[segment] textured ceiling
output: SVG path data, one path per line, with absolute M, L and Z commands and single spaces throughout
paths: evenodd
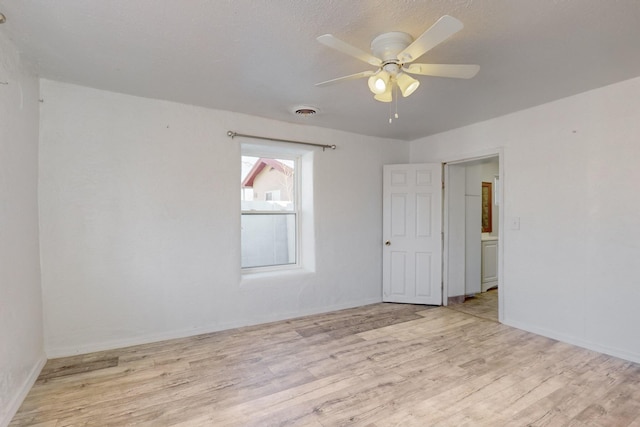
M 0 10 L 8 19 L 1 27 L 41 77 L 119 92 L 251 114 L 291 122 L 304 123 L 382 137 L 409 140 L 469 124 L 640 75 L 640 1 L 636 0 L 273 0 L 13 0 L 0 2 Z M 421 86 L 411 97 L 398 99 L 399 118 L 388 124 L 390 105 L 374 101 L 364 79 L 317 89 L 315 83 L 373 68 L 365 63 L 323 46 L 314 39 L 327 32 L 367 52 L 372 38 L 387 31 L 405 31 L 416 37 L 446 13 L 463 21 L 465 28 L 423 56 L 418 62 L 480 64 L 480 73 L 470 81 L 420 76 Z M 321 113 L 307 119 L 294 116 L 290 110 L 301 104 L 314 105 Z

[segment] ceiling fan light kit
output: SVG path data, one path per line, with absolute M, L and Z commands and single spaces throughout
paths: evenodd
M 320 43 L 374 66 L 378 67 L 378 71 L 367 71 L 318 83 L 315 86 L 324 86 L 348 80 L 368 77 L 368 85 L 376 100 L 383 102 L 391 102 L 393 98 L 393 87 L 398 86 L 404 98 L 409 96 L 419 88 L 420 82 L 406 73 L 430 76 L 468 79 L 476 75 L 479 70 L 479 65 L 455 64 L 413 64 L 412 62 L 463 28 L 462 22 L 450 16 L 446 15 L 441 18 L 415 40 L 409 34 L 402 32 L 390 32 L 382 34 L 373 39 L 370 46 L 372 54 L 365 52 L 329 34 L 323 35 L 317 38 Z
M 368 84 L 369 88 L 374 95 L 379 95 L 385 92 L 390 82 L 391 75 L 385 70 L 382 70 L 372 76 L 368 80 Z
M 392 87 L 393 86 L 389 85 L 386 90 L 386 91 L 380 94 L 376 94 L 373 98 L 381 102 L 392 102 L 393 97 L 392 96 Z
M 407 97 L 413 93 L 419 86 L 420 82 L 407 74 L 403 72 L 397 73 L 396 80 L 397 84 L 401 91 L 403 97 Z

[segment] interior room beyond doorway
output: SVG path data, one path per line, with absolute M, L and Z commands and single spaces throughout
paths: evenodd
M 494 156 L 446 164 L 445 169 L 445 254 L 446 258 L 445 269 L 444 304 L 451 306 L 469 301 L 469 305 L 477 305 L 483 315 L 498 320 L 499 243 L 500 215 L 499 211 L 500 189 L 500 173 L 499 156 Z

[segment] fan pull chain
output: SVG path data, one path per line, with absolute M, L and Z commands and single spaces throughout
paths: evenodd
M 394 85 L 392 89 L 392 101 L 389 106 L 389 122 L 390 124 L 393 122 L 393 118 L 394 116 L 397 120 L 399 118 L 398 111 L 398 102 L 397 85 Z M 393 107 L 393 101 L 395 101 L 395 114 L 392 115 Z
M 397 119 L 399 118 L 398 113 L 398 85 L 394 86 L 395 94 L 394 93 L 395 103 L 395 118 Z

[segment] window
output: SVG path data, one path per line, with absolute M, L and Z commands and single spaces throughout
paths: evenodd
M 242 155 L 241 198 L 241 265 L 243 269 L 271 268 L 278 266 L 293 266 L 298 264 L 299 204 L 297 171 L 299 167 L 298 158 L 285 156 L 263 157 Z

